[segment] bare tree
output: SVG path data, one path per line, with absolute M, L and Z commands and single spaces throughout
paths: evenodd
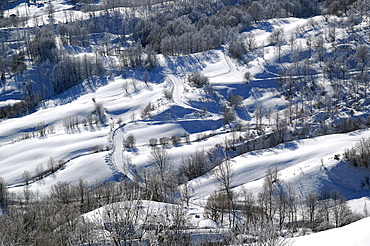
M 206 76 L 202 73 L 198 71 L 193 73 L 188 76 L 188 81 L 194 84 L 195 86 L 200 88 L 209 83 L 209 80 L 207 76 Z
M 129 148 L 131 149 L 135 148 L 136 139 L 134 135 L 131 132 L 126 138 L 125 140 L 124 138 L 124 146 L 125 148 Z
M 91 194 L 89 190 L 89 187 L 88 183 L 84 180 L 80 178 L 77 182 L 72 188 L 75 191 L 78 202 L 79 200 L 80 205 L 80 209 L 81 213 L 87 212 L 90 208 L 91 204 Z
M 324 229 L 322 230 L 328 229 L 331 227 L 330 222 L 331 222 L 331 218 L 330 218 L 332 202 L 331 199 L 331 192 L 328 190 L 324 189 L 321 193 L 318 198 L 319 198 L 318 206 L 319 210 L 318 210 L 321 221 L 320 229 Z
M 259 21 L 264 19 L 265 17 L 266 11 L 264 7 L 258 2 L 253 1 L 253 2 L 249 9 L 248 10 L 249 15 L 250 15 L 252 20 L 256 23 Z
M 22 175 L 22 177 L 24 181 L 26 186 L 30 185 L 29 184 L 30 179 L 30 175 L 29 171 L 25 170 Z
M 129 83 L 126 81 L 125 81 L 122 86 L 123 89 L 125 90 L 126 94 L 129 94 Z
M 7 207 L 8 201 L 8 195 L 7 186 L 5 181 L 1 176 L 0 178 L 0 206 L 4 209 L 8 208 Z
M 41 163 L 37 165 L 35 169 L 36 179 L 36 180 L 38 179 L 42 179 L 44 174 L 43 166 Z
M 159 140 L 160 144 L 163 145 L 163 146 L 168 144 L 169 142 L 169 138 L 167 137 L 161 137 Z
M 98 225 L 104 222 L 104 228 L 108 235 L 109 236 L 105 239 L 113 245 L 127 245 L 135 239 L 142 239 L 145 232 L 145 227 L 138 226 L 139 223 L 145 223 L 151 213 L 149 211 L 149 207 L 146 208 L 142 206 L 142 202 L 139 198 L 139 196 L 131 197 L 125 197 L 123 202 L 109 204 L 100 214 L 101 218 L 95 222 Z M 138 191 L 137 194 L 141 194 Z
M 95 103 L 95 106 L 94 113 L 98 119 L 101 124 L 104 124 L 106 121 L 106 117 L 104 113 L 105 109 L 102 103 Z
M 208 172 L 214 165 L 211 164 L 209 158 L 204 150 L 205 149 L 198 149 L 194 151 L 194 153 L 182 158 L 181 164 L 179 168 L 179 173 L 181 176 L 185 176 L 186 178 L 190 180 L 200 176 Z
M 264 180 L 263 184 L 263 188 L 262 192 L 258 194 L 258 201 L 263 211 L 264 216 L 265 214 L 265 219 L 270 220 L 272 219 L 275 213 L 276 208 L 274 204 L 274 194 L 276 190 L 276 188 L 275 184 L 277 181 L 277 168 L 273 168 L 275 169 L 268 169 L 267 174 Z
M 249 84 L 252 76 L 251 77 L 251 73 L 248 71 L 246 72 L 245 72 L 243 77 L 245 81 L 246 84 Z
M 226 194 L 227 204 L 227 209 L 229 213 L 229 227 L 234 226 L 235 218 L 235 214 L 233 210 L 233 203 L 234 195 L 231 189 L 234 175 L 234 171 L 231 164 L 230 160 L 227 159 L 215 169 L 214 175 L 215 177 L 218 181 L 221 187 L 222 191 Z
M 50 157 L 48 162 L 47 165 L 48 171 L 52 174 L 54 174 L 56 170 L 56 168 L 55 161 L 53 157 Z
M 361 76 L 362 75 L 367 66 L 369 62 L 370 57 L 369 53 L 369 49 L 367 45 L 360 45 L 359 47 L 358 45 L 355 55 L 357 62 L 359 68 L 361 72 Z
M 156 138 L 153 138 L 149 139 L 149 145 L 152 146 L 156 146 L 158 141 L 158 139 Z
M 146 71 L 143 73 L 142 79 L 145 83 L 147 87 L 148 85 L 148 83 L 150 79 L 150 76 L 148 70 L 144 70 Z
M 308 218 L 310 226 L 311 229 L 314 230 L 316 226 L 316 217 L 318 210 L 318 198 L 317 200 L 318 195 L 312 192 L 311 192 L 306 195 L 305 203 L 307 208 Z
M 333 200 L 331 209 L 334 221 L 335 227 L 338 227 L 343 226 L 349 223 L 351 223 L 352 212 L 350 208 L 347 204 L 346 202 L 346 198 L 335 189 L 333 190 L 332 191 L 332 200 Z
M 187 132 L 184 133 L 185 141 L 187 144 L 190 144 L 190 134 Z
M 224 190 L 230 199 L 232 197 L 231 193 L 231 189 L 234 175 L 234 171 L 231 163 L 230 160 L 227 159 L 215 169 L 214 175 L 217 180 L 219 183 L 223 191 Z
M 279 63 L 281 60 L 281 53 L 283 44 L 286 42 L 285 33 L 284 35 L 284 31 L 282 28 L 278 28 L 274 30 L 269 37 L 269 40 L 272 45 L 274 45 L 278 52 L 278 57 Z
M 72 196 L 71 193 L 71 186 L 66 182 L 58 181 L 57 183 L 52 186 L 49 193 L 51 193 L 49 195 L 51 199 L 55 199 L 57 201 L 61 204 L 69 204 L 71 201 Z
M 221 191 L 215 191 L 208 197 L 204 210 L 204 217 L 221 223 L 222 225 L 223 223 L 223 216 L 226 210 L 228 209 L 229 205 L 229 200 L 226 193 Z
M 175 145 L 179 145 L 181 143 L 181 139 L 180 136 L 176 135 L 173 135 L 171 138 L 172 144 Z
M 233 108 L 229 107 L 224 107 L 223 112 L 222 110 L 223 115 L 223 119 L 225 123 L 225 124 L 229 124 L 236 120 L 236 114 Z

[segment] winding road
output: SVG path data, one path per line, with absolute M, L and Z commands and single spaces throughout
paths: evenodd
M 112 132 L 110 136 L 111 150 L 107 156 L 106 159 L 107 164 L 110 166 L 115 173 L 122 173 L 130 179 L 134 179 L 134 180 L 138 178 L 133 170 L 131 170 L 130 166 L 127 166 L 127 160 L 125 160 L 125 155 L 124 153 L 125 149 L 123 145 L 123 140 L 127 132 L 125 132 L 125 123 Z M 172 84 L 171 93 L 172 91 L 172 99 L 174 104 L 182 108 L 187 109 L 198 110 L 193 107 L 183 98 L 184 88 L 184 80 L 181 76 L 172 74 L 169 72 L 165 72 L 165 76 L 167 77 L 167 81 Z M 211 77 L 215 77 L 228 74 L 234 71 L 235 69 L 229 57 L 224 53 L 224 64 L 228 67 L 228 71 L 213 76 Z M 251 93 L 257 105 L 260 105 L 262 109 L 266 110 L 263 104 L 258 100 L 258 96 L 255 93 L 252 87 Z
M 124 129 L 126 124 L 124 124 L 114 130 L 110 136 L 111 151 L 109 153 L 106 158 L 106 163 L 110 166 L 114 173 L 122 173 L 128 177 L 129 179 L 133 180 L 138 179 L 136 175 L 130 168 L 127 164 L 127 160 L 125 160 L 123 141 L 124 137 L 126 133 Z M 171 74 L 167 74 L 168 79 L 172 82 L 172 97 L 173 101 L 176 105 L 181 107 L 191 109 L 195 109 L 184 101 L 181 96 L 184 90 L 184 85 L 181 78 Z
M 172 96 L 174 103 L 181 107 L 186 108 L 188 108 L 195 109 L 186 103 L 182 100 L 181 96 L 184 90 L 184 85 L 180 78 L 177 77 L 171 74 L 167 74 L 168 78 L 170 79 L 173 84 L 172 91 Z

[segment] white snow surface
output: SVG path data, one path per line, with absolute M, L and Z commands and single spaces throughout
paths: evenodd
M 290 183 L 297 193 L 303 196 L 310 192 L 319 192 L 325 188 L 329 190 L 336 188 L 340 192 L 350 199 L 357 199 L 368 195 L 368 191 L 361 189 L 360 183 L 365 177 L 369 175 L 369 170 L 361 169 L 350 166 L 345 162 L 334 159 L 334 155 L 343 153 L 345 149 L 355 145 L 360 139 L 370 137 L 370 131 L 366 130 L 345 134 L 338 134 L 302 140 L 281 144 L 273 148 L 265 150 L 255 151 L 233 158 L 232 165 L 234 172 L 233 186 L 237 193 L 242 186 L 256 194 L 261 191 L 263 180 L 266 174 L 267 169 L 277 168 L 279 180 Z M 217 181 L 212 175 L 206 175 L 195 180 L 191 181 L 194 202 L 206 201 L 198 198 L 205 198 L 213 192 L 217 188 Z M 354 207 L 362 213 L 363 205 L 362 201 L 362 206 L 354 205 Z
M 370 235 L 369 231 L 370 225 L 370 217 L 368 217 L 363 219 L 343 227 L 320 232 L 309 235 L 303 236 L 296 238 L 291 239 L 292 246 L 313 246 L 311 245 L 320 246 L 326 246 L 330 245 L 341 246 L 364 246 L 369 245 L 370 239 Z
M 97 179 L 104 181 L 117 180 L 122 174 L 134 180 L 135 174 L 131 168 L 141 168 L 151 164 L 148 142 L 150 138 L 170 137 L 174 135 L 182 136 L 186 132 L 190 134 L 191 143 L 165 147 L 172 156 L 172 164 L 176 169 L 181 163 L 181 158 L 192 153 L 197 149 L 208 149 L 223 142 L 227 134 L 221 118 L 220 105 L 208 101 L 200 100 L 205 92 L 190 86 L 184 79 L 191 72 L 201 70 L 207 76 L 221 98 L 229 92 L 243 96 L 245 109 L 238 111 L 238 119 L 242 122 L 251 124 L 254 119 L 250 110 L 259 104 L 265 111 L 285 106 L 287 101 L 274 93 L 277 88 L 275 71 L 268 71 L 267 64 L 277 58 L 277 52 L 267 45 L 267 38 L 271 31 L 262 26 L 258 26 L 253 30 L 258 46 L 266 45 L 264 60 L 258 56 L 245 67 L 232 60 L 223 48 L 182 57 L 158 57 L 162 72 L 155 70 L 150 72 L 151 80 L 147 85 L 136 78 L 111 77 L 96 83 L 93 87 L 88 81 L 46 101 L 35 112 L 23 117 L 0 121 L 0 174 L 5 180 L 12 191 L 21 190 L 24 183 L 22 175 L 26 169 L 33 177 L 37 165 L 42 164 L 45 170 L 51 157 L 56 161 L 64 160 L 67 164 L 54 174 L 30 185 L 30 189 L 37 190 L 43 195 L 48 193 L 51 186 L 59 181 L 76 182 L 80 177 L 92 183 Z M 370 129 L 351 133 L 331 135 L 285 143 L 270 149 L 251 152 L 231 159 L 235 174 L 232 185 L 236 192 L 243 187 L 256 194 L 260 191 L 267 169 L 277 167 L 281 181 L 290 183 L 297 193 L 303 195 L 309 192 L 335 188 L 346 196 L 352 209 L 361 213 L 365 203 L 369 206 L 369 191 L 361 189 L 360 182 L 370 174 L 369 170 L 351 167 L 344 161 L 334 159 L 334 155 L 343 153 L 345 149 L 354 146 L 360 139 L 370 137 Z M 369 245 L 370 239 L 368 231 L 370 219 L 367 218 L 345 227 L 298 238 L 293 245 Z M 201 214 L 207 197 L 219 187 L 211 172 L 190 182 L 191 192 L 190 215 Z M 77 115 L 80 123 L 89 114 L 93 112 L 95 103 L 92 99 L 104 106 L 107 123 L 103 125 L 83 126 L 68 131 L 62 126 L 65 117 Z M 275 28 L 282 27 L 288 36 L 298 27 L 306 25 L 308 20 L 289 18 L 282 20 L 273 20 L 267 23 Z M 5 14 L 21 13 L 21 15 L 37 14 L 45 19 L 46 5 L 42 7 L 21 5 Z M 54 131 L 43 137 L 36 136 L 21 140 L 25 133 L 33 132 L 40 122 L 54 126 Z M 56 20 L 63 22 L 63 11 L 72 7 L 61 0 L 53 1 Z M 136 138 L 136 147 L 133 151 L 125 149 L 121 141 L 131 132 Z M 150 118 L 140 118 L 141 111 L 149 103 L 155 106 Z M 194 141 L 199 133 L 215 131 L 216 135 L 201 141 Z M 244 83 L 243 76 L 246 71 L 251 72 L 252 76 L 261 75 L 249 84 Z M 110 150 L 93 153 L 95 146 L 109 146 Z M 123 165 L 127 158 L 132 159 L 133 166 L 126 170 Z M 172 99 L 165 98 L 163 91 L 170 89 L 172 93 Z M 193 219 L 193 223 L 203 226 L 209 222 Z M 204 116 L 198 116 L 203 107 L 210 111 Z M 127 93 L 122 87 L 125 83 L 130 85 Z M 116 123 L 119 119 L 123 122 L 120 126 Z M 137 70 L 138 75 L 144 71 Z M 4 100 L 0 105 L 8 103 Z

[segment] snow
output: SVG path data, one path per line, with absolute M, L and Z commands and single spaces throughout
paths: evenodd
M 203 229 L 215 229 L 219 228 L 219 227 L 215 221 L 208 219 L 204 220 L 203 220 L 199 222 L 198 227 L 198 228 Z
M 233 158 L 232 165 L 234 171 L 233 186 L 237 193 L 242 186 L 256 194 L 261 190 L 264 178 L 268 169 L 277 168 L 279 179 L 292 185 L 295 189 L 296 193 L 303 196 L 310 192 L 319 192 L 326 187 L 329 190 L 335 188 L 349 199 L 357 199 L 365 195 L 369 195 L 369 191 L 361 189 L 360 183 L 364 178 L 370 174 L 369 170 L 359 170 L 341 161 L 334 160 L 334 155 L 343 153 L 345 149 L 356 144 L 360 139 L 370 137 L 370 130 L 344 134 L 339 134 L 296 141 L 282 144 L 270 149 L 266 150 L 255 151 Z M 191 181 L 191 186 L 194 192 L 192 195 L 192 201 L 195 202 L 200 198 L 205 198 L 218 188 L 216 179 L 208 174 L 195 180 Z
M 368 245 L 370 241 L 370 235 L 368 232 L 370 225 L 370 217 L 368 217 L 363 219 L 343 227 L 328 230 L 301 237 L 295 238 L 291 240 L 293 246 L 312 246 L 310 245 L 321 246 L 333 245 L 340 246 L 351 246 Z
M 158 56 L 161 68 L 150 72 L 150 78 L 162 78 L 147 84 L 137 79 L 134 71 L 128 71 L 127 79 L 119 76 L 106 79 L 85 82 L 68 90 L 62 94 L 43 102 L 44 107 L 29 115 L 0 122 L 0 158 L 1 173 L 11 187 L 22 185 L 22 172 L 27 169 L 32 175 L 37 165 L 41 163 L 45 167 L 51 156 L 57 161 L 62 159 L 69 162 L 64 170 L 60 170 L 43 185 L 32 185 L 46 192 L 55 180 L 75 181 L 77 177 L 90 177 L 111 180 L 120 172 L 134 179 L 133 170 L 123 170 L 124 163 L 128 157 L 136 167 L 141 168 L 151 164 L 148 142 L 150 138 L 170 137 L 174 135 L 183 136 L 186 132 L 190 133 L 191 144 L 170 145 L 166 147 L 172 157 L 172 163 L 175 168 L 181 164 L 181 158 L 192 153 L 197 149 L 208 149 L 218 144 L 222 144 L 227 134 L 221 118 L 220 105 L 199 100 L 203 95 L 201 91 L 188 85 L 184 78 L 191 72 L 201 69 L 221 97 L 226 97 L 229 92 L 243 96 L 245 109 L 237 110 L 239 119 L 249 123 L 253 121 L 253 111 L 258 104 L 266 111 L 284 108 L 287 103 L 285 99 L 278 95 L 276 81 L 277 75 L 270 62 L 278 56 L 272 47 L 266 46 L 264 59 L 256 57 L 246 66 L 236 63 L 226 52 L 225 48 L 179 57 L 168 57 Z M 298 192 L 303 194 L 313 190 L 318 191 L 324 187 L 335 187 L 339 184 L 341 189 L 349 198 L 358 199 L 362 193 L 358 190 L 358 181 L 337 172 L 343 170 L 363 179 L 364 174 L 360 174 L 339 162 L 333 160 L 334 155 L 353 145 L 361 138 L 370 136 L 368 130 L 351 134 L 342 134 L 292 142 L 284 144 L 268 150 L 254 152 L 233 158 L 232 162 L 236 174 L 234 181 L 235 190 L 243 186 L 257 193 L 267 169 L 277 166 L 281 179 L 294 184 Z M 259 24 L 250 30 L 255 36 L 258 45 L 267 44 L 268 35 L 277 27 L 282 27 L 287 37 L 299 27 L 308 25 L 308 19 L 287 18 L 283 20 L 276 19 Z M 105 108 L 107 123 L 101 126 L 81 127 L 73 132 L 66 131 L 63 126 L 63 119 L 77 114 L 80 122 L 94 110 L 94 101 L 101 103 Z M 208 196 L 217 186 L 211 174 L 207 175 L 191 182 L 193 190 L 193 200 Z M 24 140 L 20 140 L 24 132 L 33 132 L 39 122 L 45 122 L 46 126 L 54 125 L 55 131 L 45 137 L 34 137 Z M 129 134 L 134 134 L 137 148 L 133 151 L 124 148 L 122 141 Z M 140 119 L 141 109 L 151 102 L 155 108 L 152 118 Z M 84 173 L 77 172 L 73 175 L 66 175 L 84 163 L 88 158 L 91 163 L 91 171 L 84 169 Z M 212 131 L 219 133 L 202 141 L 195 141 L 197 134 Z M 59 13 L 71 7 L 62 1 L 55 1 L 54 9 Z M 98 145 L 111 147 L 110 151 L 92 154 L 91 149 Z M 254 76 L 249 85 L 244 83 L 243 75 L 247 70 Z M 163 94 L 164 89 L 172 92 L 172 99 L 166 99 Z M 209 112 L 205 117 L 199 117 L 199 113 L 206 106 Z M 28 11 L 44 11 L 45 6 L 36 9 L 32 5 Z M 322 171 L 321 158 L 323 162 L 328 171 Z M 126 82 L 129 86 L 127 93 L 123 87 Z M 352 190 L 358 191 L 359 195 L 351 195 Z M 116 123 L 119 118 L 122 122 L 121 127 Z M 323 148 L 323 146 L 332 146 L 332 148 Z M 95 172 L 100 167 L 102 172 Z
M 112 180 L 116 181 L 124 175 L 135 180 L 134 167 L 139 169 L 151 165 L 149 139 L 155 138 L 190 135 L 191 143 L 182 143 L 176 146 L 170 145 L 164 146 L 171 156 L 171 163 L 175 169 L 180 166 L 182 157 L 192 154 L 197 149 L 209 149 L 224 142 L 226 137 L 231 138 L 223 121 L 220 109 L 229 92 L 243 96 L 244 109 L 236 109 L 239 121 L 250 124 L 254 121 L 253 112 L 258 104 L 265 112 L 283 108 L 289 103 L 276 92 L 278 75 L 273 63 L 277 58 L 277 51 L 267 43 L 268 37 L 275 28 L 282 27 L 287 38 L 299 27 L 308 26 L 308 19 L 287 18 L 283 20 L 273 20 L 260 23 L 250 30 L 255 35 L 257 46 L 264 46 L 264 58 L 256 54 L 247 65 L 243 65 L 232 59 L 226 51 L 226 47 L 182 57 L 168 57 L 158 56 L 160 68 L 150 71 L 150 77 L 154 79 L 147 85 L 137 77 L 144 71 L 127 71 L 126 77 L 112 75 L 108 78 L 101 78 L 94 81 L 89 80 L 43 102 L 41 106 L 34 112 L 22 117 L 0 121 L 0 173 L 12 191 L 19 191 L 25 183 L 21 175 L 26 169 L 34 177 L 37 165 L 42 164 L 45 170 L 51 156 L 55 161 L 66 160 L 66 166 L 40 181 L 30 183 L 30 188 L 44 195 L 48 194 L 50 187 L 59 181 L 75 182 L 81 178 L 91 183 L 98 179 L 104 181 Z M 335 161 L 334 156 L 353 146 L 361 139 L 370 137 L 370 130 L 362 130 L 351 133 L 331 135 L 288 142 L 269 149 L 255 151 L 232 158 L 231 163 L 235 173 L 232 185 L 235 193 L 244 188 L 256 194 L 260 191 L 267 169 L 277 167 L 279 179 L 293 186 L 297 194 L 303 196 L 312 191 L 319 192 L 323 189 L 337 189 L 349 199 L 349 205 L 355 212 L 362 213 L 365 205 L 370 209 L 370 191 L 360 188 L 360 182 L 370 174 L 369 170 L 351 167 L 341 159 Z M 370 227 L 370 220 L 367 218 L 345 227 L 298 238 L 293 245 L 367 245 L 370 239 L 364 228 Z M 200 228 L 217 228 L 214 223 L 202 218 L 202 209 L 208 196 L 219 187 L 211 172 L 190 182 L 191 194 L 191 205 L 188 213 L 192 215 L 192 223 Z M 66 130 L 62 124 L 66 117 L 77 115 L 80 122 L 94 111 L 95 102 L 103 104 L 107 123 L 85 127 L 81 125 L 74 130 Z M 186 76 L 199 69 L 209 78 L 218 98 L 206 97 L 204 91 L 193 87 L 186 82 Z M 47 21 L 46 13 L 47 3 L 42 7 L 23 3 L 4 14 L 37 15 Z M 73 7 L 62 0 L 53 1 L 56 21 L 65 22 L 65 11 Z M 27 139 L 22 139 L 26 133 L 32 135 L 40 121 L 49 126 L 53 125 L 55 130 L 43 137 L 33 135 Z M 1 100 L 0 107 L 17 102 L 10 89 L 0 91 Z M 130 150 L 123 147 L 123 139 L 132 133 L 136 139 L 135 149 Z M 141 118 L 141 111 L 150 102 L 155 108 L 151 113 L 153 117 Z M 196 141 L 198 133 L 215 134 L 200 141 Z M 251 73 L 252 78 L 249 84 L 245 83 L 243 76 L 247 71 Z M 165 98 L 164 90 L 170 90 L 173 99 Z M 104 150 L 97 153 L 93 151 L 96 146 L 103 146 Z M 129 158 L 133 165 L 125 169 L 125 163 Z M 207 108 L 208 112 L 205 116 L 200 115 L 203 108 Z M 78 11 L 70 11 L 71 15 L 83 15 Z M 129 87 L 127 93 L 122 86 L 127 83 Z M 284 45 L 282 54 L 291 47 Z M 33 20 L 29 20 L 29 26 L 34 25 Z M 314 20 L 318 22 L 323 18 L 318 17 Z M 117 123 L 120 118 L 121 126 Z

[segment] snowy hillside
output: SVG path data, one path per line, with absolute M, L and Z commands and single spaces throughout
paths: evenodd
M 210 5 L 203 0 L 196 4 L 155 1 L 58 1 L 44 2 L 6 1 L 2 4 L 0 62 L 0 177 L 0 203 L 5 213 L 8 206 L 26 211 L 28 205 L 43 206 L 42 200 L 59 201 L 52 205 L 64 214 L 42 230 L 68 234 L 70 228 L 76 238 L 66 243 L 64 236 L 55 240 L 61 245 L 93 243 L 123 242 L 120 234 L 125 234 L 124 240 L 147 240 L 152 237 L 174 246 L 182 236 L 193 243 L 203 240 L 208 234 L 202 230 L 210 229 L 208 241 L 250 245 L 254 242 L 262 243 L 261 229 L 269 226 L 278 233 L 265 236 L 271 240 L 286 240 L 276 235 L 290 234 L 292 245 L 329 245 L 336 240 L 344 245 L 351 245 L 339 236 L 367 225 L 368 219 L 352 222 L 368 215 L 370 190 L 370 168 L 353 164 L 344 153 L 370 137 L 368 86 L 370 59 L 368 38 L 370 24 L 365 7 L 360 15 L 357 8 L 366 1 L 336 9 L 330 0 L 315 7 L 302 0 L 292 5 L 307 6 L 307 13 L 298 13 L 281 3 L 279 14 L 271 12 L 271 4 L 256 0 L 250 6 L 242 1 L 217 1 Z M 121 223 L 123 211 L 132 205 L 139 216 L 128 220 L 119 233 L 114 223 Z M 360 230 L 352 245 L 366 245 L 366 231 Z M 319 231 L 343 225 L 347 226 L 300 237 L 302 230 Z M 116 209 L 119 215 L 114 222 L 109 212 Z M 243 230 L 232 235 L 231 226 Z M 309 197 L 315 202 L 310 213 Z M 108 217 L 91 219 L 104 213 Z M 252 14 L 259 9 L 262 16 Z
M 365 218 L 352 224 L 345 226 L 341 228 L 332 229 L 327 231 L 322 232 L 300 237 L 294 240 L 292 245 L 296 246 L 315 245 L 321 246 L 328 245 L 360 245 L 366 245 L 369 241 L 367 230 L 364 228 L 368 228 L 369 222 L 369 218 Z

